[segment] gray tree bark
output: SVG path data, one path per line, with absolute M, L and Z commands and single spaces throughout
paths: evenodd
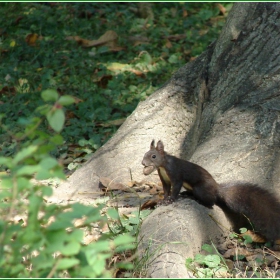
M 131 180 L 158 180 L 157 173 L 149 178 L 143 176 L 141 162 L 144 154 L 148 149 L 152 139 L 162 140 L 167 151 L 172 154 L 199 164 L 211 173 L 218 183 L 233 180 L 244 180 L 259 184 L 265 187 L 280 192 L 280 158 L 279 154 L 280 132 L 280 47 L 280 3 L 235 3 L 219 38 L 200 56 L 177 71 L 169 81 L 145 101 L 140 103 L 136 109 L 128 118 L 111 140 L 98 150 L 86 164 L 69 178 L 69 183 L 72 188 L 95 187 L 97 182 L 94 178 L 105 176 L 125 183 Z M 148 224 L 160 225 L 167 220 L 160 207 L 153 215 L 144 221 L 143 230 Z M 175 277 L 165 265 L 167 261 L 158 259 L 150 264 L 151 269 L 160 263 L 161 271 L 157 274 L 148 274 L 154 277 Z M 173 240 L 169 231 L 161 230 L 154 238 L 158 240 Z M 150 235 L 141 231 L 141 246 L 148 246 Z M 190 229 L 197 225 L 197 220 L 185 213 Z M 198 234 L 189 230 L 188 237 L 190 242 Z M 188 254 L 187 245 L 185 250 L 177 254 L 184 259 Z M 197 242 L 197 248 L 206 241 L 207 237 L 203 236 Z M 165 251 L 178 252 L 171 245 Z M 168 215 L 170 226 L 175 219 Z M 196 230 L 205 231 L 202 224 Z M 200 211 L 209 212 L 204 206 Z M 174 212 L 176 205 L 169 210 Z M 191 252 L 198 253 L 198 249 Z M 180 217 L 177 222 L 184 218 Z
M 144 153 L 149 149 L 149 145 L 152 139 L 161 139 L 170 153 L 202 164 L 219 182 L 228 179 L 250 179 L 251 181 L 269 185 L 275 189 L 279 186 L 279 153 L 278 149 L 279 139 L 279 112 L 280 108 L 279 91 L 279 74 L 280 64 L 279 47 L 280 33 L 279 3 L 240 3 L 234 5 L 219 39 L 209 47 L 200 57 L 184 66 L 162 87 L 146 100 L 140 103 L 134 112 L 130 115 L 111 140 L 99 149 L 85 165 L 70 177 L 70 181 L 74 186 L 93 185 L 92 179 L 93 175 L 109 177 L 124 182 L 132 180 L 140 181 L 147 178 L 143 176 L 141 162 Z

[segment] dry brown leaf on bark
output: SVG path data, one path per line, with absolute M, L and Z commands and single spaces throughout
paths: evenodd
M 92 40 L 84 39 L 78 36 L 70 36 L 66 37 L 66 40 L 73 40 L 84 47 L 93 47 L 108 46 L 110 50 L 114 51 L 118 51 L 123 49 L 123 47 L 117 45 L 118 38 L 118 34 L 114 31 L 110 30 L 106 32 L 100 37 L 96 40 Z
M 119 126 L 123 124 L 126 119 L 127 118 L 120 118 L 122 119 L 118 119 L 109 121 L 102 123 L 98 123 L 97 126 L 106 127 Z
M 161 199 L 153 199 L 151 200 L 146 201 L 146 202 L 142 205 L 140 210 L 151 209 L 155 208 L 155 207 L 158 203 L 160 200 Z
M 105 177 L 100 177 L 99 180 L 99 187 L 102 191 L 115 190 L 127 191 L 129 189 L 124 185 L 120 183 L 116 182 L 115 182 L 109 178 Z

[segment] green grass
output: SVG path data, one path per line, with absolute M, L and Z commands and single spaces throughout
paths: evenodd
M 41 91 L 50 88 L 56 89 L 61 95 L 71 95 L 80 100 L 66 109 L 66 126 L 62 133 L 66 143 L 55 151 L 54 155 L 71 154 L 73 158 L 83 157 L 93 152 L 110 138 L 129 114 L 135 109 L 140 100 L 144 100 L 169 78 L 177 69 L 201 53 L 210 43 L 216 39 L 225 21 L 225 17 L 221 12 L 216 3 L 153 3 L 150 8 L 154 18 L 143 18 L 138 11 L 138 3 L 0 3 L 0 113 L 4 115 L 0 129 L 0 155 L 13 155 L 16 140 L 13 133 L 22 130 L 22 124 L 30 117 L 36 115 L 34 109 L 43 104 L 40 95 Z M 95 47 L 84 47 L 73 40 L 66 40 L 71 36 L 77 36 L 89 40 L 96 40 L 110 29 L 118 34 L 116 45 L 120 50 L 111 49 L 107 46 Z M 51 129 L 45 121 L 40 128 L 43 132 Z M 33 45 L 26 40 L 33 36 L 38 37 Z M 229 10 L 232 4 L 222 3 L 224 7 Z M 169 36 L 177 34 L 181 35 L 174 38 Z M 7 130 L 14 132 L 8 135 Z

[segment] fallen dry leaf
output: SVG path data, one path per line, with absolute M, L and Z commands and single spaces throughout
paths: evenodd
M 11 87 L 5 86 L 0 90 L 0 95 L 5 94 L 5 95 L 8 94 L 14 95 L 16 94 L 16 90 L 15 87 Z
M 143 77 L 146 75 L 141 71 L 132 67 L 128 64 L 125 64 L 114 62 L 107 65 L 107 69 L 113 72 L 124 72 L 126 71 L 131 72 L 138 76 Z
M 85 47 L 87 46 L 90 41 L 91 40 L 84 39 L 78 36 L 68 36 L 67 35 L 66 40 L 73 40 L 77 42 L 79 44 Z
M 37 45 L 36 41 L 37 43 L 37 40 L 42 40 L 43 37 L 38 35 L 37 33 L 31 33 L 33 34 L 29 34 L 25 37 L 25 41 L 26 41 L 28 45 L 32 46 L 36 46 Z
M 113 76 L 111 75 L 106 74 L 102 76 L 100 78 L 100 75 L 97 79 L 97 85 L 100 87 L 105 89 L 106 87 L 107 89 L 108 82 L 113 79 Z
M 109 178 L 105 177 L 100 177 L 99 180 L 99 188 L 103 190 L 101 191 L 115 190 L 119 190 L 126 191 L 128 188 L 124 185 L 120 183 L 115 182 Z
M 141 182 L 133 181 L 129 181 L 127 184 L 128 187 L 133 187 L 138 186 L 142 184 Z
M 178 41 L 182 39 L 185 39 L 186 37 L 186 35 L 184 34 L 177 34 L 173 35 L 163 36 L 163 38 L 173 41 Z
M 224 259 L 225 258 L 231 258 L 236 256 L 239 255 L 239 256 L 242 255 L 246 257 L 251 256 L 249 255 L 255 254 L 251 252 L 244 248 L 233 248 L 228 250 L 223 254 Z
M 253 242 L 260 243 L 265 243 L 266 241 L 266 239 L 262 236 L 261 235 L 250 230 L 248 230 L 244 233 L 239 235 L 243 237 L 246 236 L 246 235 L 251 237 Z
M 225 16 L 226 12 L 227 12 L 225 7 L 219 3 L 217 3 L 217 5 L 221 13 Z
M 73 40 L 84 47 L 91 47 L 108 46 L 111 51 L 118 51 L 123 49 L 124 48 L 117 45 L 118 37 L 117 33 L 114 31 L 110 30 L 104 33 L 101 37 L 96 40 L 92 40 L 84 39 L 78 36 L 70 36 L 66 37 L 66 40 Z
M 166 39 L 165 47 L 169 49 L 172 48 L 172 42 L 171 44 L 170 40 Z
M 127 118 L 123 118 L 119 119 L 108 121 L 104 123 L 101 123 L 97 124 L 97 126 L 106 127 L 119 126 L 123 124 L 126 119 Z
M 149 43 L 149 41 L 150 41 L 148 37 L 143 36 L 139 35 L 135 35 L 137 36 L 131 36 L 127 37 L 128 41 L 130 41 L 134 43 L 139 43 L 137 42 L 142 43 Z
M 161 199 L 151 199 L 153 200 L 149 200 L 144 203 L 141 207 L 141 210 L 148 209 L 154 209 L 156 205 L 157 205 L 160 200 Z
M 188 15 L 188 14 L 187 10 L 183 9 L 183 18 L 187 17 Z
M 150 194 L 153 195 L 157 194 L 159 192 L 156 187 L 152 187 L 149 191 Z
M 23 16 L 19 16 L 15 21 L 15 24 L 18 24 L 23 18 Z

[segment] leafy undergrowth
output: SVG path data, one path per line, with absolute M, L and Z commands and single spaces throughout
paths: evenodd
M 52 195 L 53 187 L 35 182 L 52 178 L 65 179 L 63 166 L 55 159 L 48 153 L 64 140 L 60 134 L 63 128 L 65 121 L 64 107 L 74 103 L 75 97 L 68 95 L 61 96 L 54 90 L 49 89 L 42 92 L 41 96 L 45 104 L 35 109 L 41 117 L 29 118 L 28 122 L 22 124 L 25 129 L 20 133 L 13 134 L 13 138 L 25 140 L 17 142 L 17 151 L 14 157 L 0 157 L 0 164 L 9 171 L 0 173 L 0 245 L 0 276 L 8 278 L 37 278 L 68 277 L 95 278 L 116 276 L 122 272 L 133 270 L 133 264 L 129 257 L 133 257 L 136 246 L 136 238 L 142 219 L 147 215 L 149 211 L 137 211 L 129 216 L 123 216 L 119 214 L 118 209 L 107 207 L 105 203 L 93 202 L 90 206 L 75 202 L 65 205 L 47 204 L 47 197 Z M 49 134 L 42 132 L 39 128 L 41 122 L 46 119 L 53 132 Z M 101 234 L 90 240 L 86 240 L 86 232 L 98 229 Z
M 279 278 L 280 273 L 279 266 L 280 255 L 278 250 L 275 252 L 269 243 L 263 244 L 253 242 L 255 233 L 242 227 L 239 231 L 243 234 L 231 233 L 225 242 L 216 248 L 213 243 L 210 245 L 205 243 L 202 247 L 202 250 L 200 254 L 196 254 L 193 259 L 189 257 L 186 261 L 186 267 L 193 272 L 194 276 L 198 278 Z
M 48 88 L 56 89 L 62 96 L 68 94 L 75 96 L 75 103 L 65 109 L 66 124 L 62 134 L 65 141 L 52 153 L 62 161 L 69 169 L 73 169 L 109 139 L 126 118 L 136 107 L 139 102 L 146 99 L 152 92 L 166 81 L 175 70 L 198 55 L 213 41 L 217 38 L 231 5 L 227 3 L 116 3 L 0 3 L 0 53 L 1 57 L 0 74 L 0 111 L 4 116 L 2 121 L 5 126 L 0 128 L 0 154 L 7 156 L 15 154 L 17 141 L 7 131 L 21 131 L 28 116 L 39 116 L 34 109 L 43 104 L 39 92 Z M 47 122 L 42 122 L 41 127 L 46 132 L 51 130 Z

